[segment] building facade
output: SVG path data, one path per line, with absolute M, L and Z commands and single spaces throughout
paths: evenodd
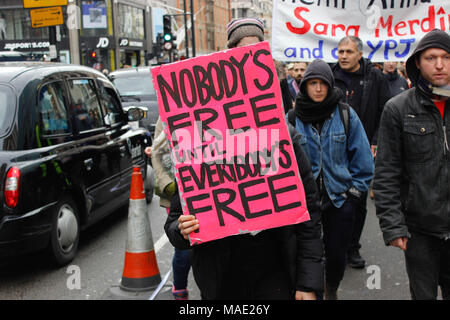
M 232 19 L 230 0 L 175 0 L 175 2 L 171 1 L 150 1 L 150 3 L 163 7 L 167 10 L 167 14 L 175 15 L 173 22 L 173 29 L 177 35 L 177 43 L 178 54 L 181 55 L 192 57 L 192 50 L 191 17 L 187 16 L 188 35 L 187 38 L 187 46 L 189 50 L 186 53 L 186 40 L 184 10 L 185 6 L 187 12 L 194 12 L 195 48 L 196 56 L 203 55 L 226 49 L 227 40 L 226 29 L 226 25 Z M 191 10 L 190 3 L 192 2 L 194 8 Z
M 77 28 L 75 35 L 79 44 L 79 60 L 81 64 L 94 67 L 100 70 L 104 69 L 113 70 L 127 65 L 134 66 L 145 65 L 146 53 L 151 51 L 152 41 L 146 41 L 151 38 L 151 17 L 149 8 L 146 0 L 71 0 L 68 6 L 63 6 L 64 24 L 57 27 L 57 45 L 60 61 L 71 63 L 69 28 Z M 50 44 L 49 37 L 49 27 L 31 28 L 30 9 L 23 9 L 23 0 L 1 0 L 0 5 L 0 50 L 14 50 L 26 52 L 38 58 L 48 56 Z

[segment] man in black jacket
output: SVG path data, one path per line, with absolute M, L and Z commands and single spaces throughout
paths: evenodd
M 399 73 L 397 69 L 397 62 L 384 62 L 383 65 L 383 73 L 388 82 L 390 90 L 391 96 L 392 97 L 408 89 L 409 89 L 409 87 L 408 83 L 405 78 L 402 77 Z
M 390 90 L 388 84 L 381 71 L 374 66 L 369 60 L 362 57 L 363 51 L 363 46 L 362 41 L 357 37 L 350 36 L 342 38 L 338 45 L 338 62 L 333 68 L 333 72 L 336 84 L 344 93 L 343 98 L 356 112 L 362 123 L 372 150 L 372 153 L 375 158 L 377 143 L 377 134 L 380 117 L 385 103 L 390 97 Z M 359 206 L 356 209 L 355 221 L 350 245 L 347 255 L 349 265 L 354 268 L 364 268 L 365 264 L 365 260 L 361 257 L 359 250 L 361 246 L 359 242 L 363 229 L 367 212 L 367 191 L 361 194 Z
M 380 225 L 386 245 L 398 247 L 404 251 L 407 272 L 409 279 L 412 299 L 436 299 L 438 285 L 440 285 L 443 298 L 450 300 L 450 155 L 447 124 L 450 120 L 448 109 L 450 104 L 450 37 L 446 32 L 436 29 L 424 36 L 406 63 L 407 70 L 414 87 L 390 99 L 384 109 L 380 124 L 374 184 L 375 203 Z
M 316 298 L 316 293 L 322 294 L 324 278 L 323 249 L 321 231 L 321 216 L 317 188 L 308 159 L 300 144 L 300 137 L 295 128 L 289 125 L 289 130 L 305 193 L 310 220 L 303 223 L 265 230 L 255 234 L 246 234 L 227 237 L 192 247 L 191 255 L 192 270 L 203 299 L 286 299 L 311 300 Z M 183 215 L 178 191 L 172 199 L 169 215 L 164 227 L 170 242 L 178 249 L 191 248 L 187 236 L 200 226 L 193 215 Z M 232 48 L 262 41 L 264 35 L 262 22 L 258 19 L 247 18 L 231 21 L 228 26 L 228 47 Z

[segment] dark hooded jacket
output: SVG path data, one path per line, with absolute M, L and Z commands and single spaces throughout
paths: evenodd
M 375 196 L 376 211 L 386 244 L 397 238 L 410 236 L 408 231 L 414 231 L 442 238 L 450 238 L 450 152 L 447 141 L 449 135 L 450 113 L 448 112 L 450 100 L 446 102 L 446 111 L 442 120 L 440 113 L 428 95 L 416 86 L 388 100 L 381 118 L 378 141 L 378 149 L 373 189 Z M 408 59 L 406 64 L 408 74 L 414 85 L 418 82 L 420 71 L 416 66 L 415 61 L 423 51 L 429 48 L 441 48 L 450 53 L 450 36 L 438 29 L 427 34 L 419 43 L 416 49 Z
M 384 75 L 388 82 L 390 90 L 391 96 L 392 97 L 396 95 L 401 93 L 409 88 L 408 82 L 407 82 L 405 78 L 398 74 L 397 70 L 393 71 L 395 72 L 384 74 Z
M 384 105 L 391 96 L 389 86 L 387 81 L 380 70 L 373 66 L 370 60 L 363 58 L 359 61 L 361 66 L 359 70 L 353 73 L 348 73 L 342 70 L 337 62 L 332 69 L 335 79 L 335 85 L 343 91 L 343 101 L 351 106 L 357 113 L 362 123 L 369 141 L 370 145 L 377 145 L 377 135 L 379 122 Z
M 247 255 L 252 254 L 258 260 L 250 263 L 257 265 L 246 266 L 252 270 L 257 270 L 267 263 L 273 263 L 273 255 L 267 256 L 267 250 L 272 247 L 279 254 L 286 275 L 289 276 L 292 299 L 294 295 L 294 290 L 322 292 L 323 288 L 324 277 L 323 250 L 321 235 L 321 215 L 319 207 L 319 196 L 308 159 L 299 142 L 300 136 L 296 133 L 295 128 L 289 125 L 289 129 L 305 193 L 310 220 L 306 222 L 262 231 L 254 236 L 247 234 L 227 237 L 198 245 L 192 247 L 191 256 L 194 278 L 200 290 L 203 299 L 220 299 L 226 272 L 233 268 L 232 261 L 236 262 L 235 255 Z M 177 191 L 172 200 L 170 212 L 164 227 L 167 236 L 173 246 L 179 249 L 191 249 L 189 242 L 183 238 L 178 228 L 178 218 L 182 213 L 179 194 Z M 253 248 L 250 253 L 248 248 Z

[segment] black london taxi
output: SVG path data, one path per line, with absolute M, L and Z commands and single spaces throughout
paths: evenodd
M 118 93 L 112 83 L 100 72 L 84 66 L 37 62 L 0 62 L 0 263 L 12 255 L 45 249 L 58 267 L 67 264 L 75 257 L 80 237 L 80 231 L 117 209 L 126 205 L 128 200 L 133 166 L 140 166 L 144 177 L 147 173 L 147 160 L 143 150 L 151 143 L 150 133 L 144 128 L 131 129 L 128 122 L 141 120 L 143 113 L 139 108 L 130 108 L 126 114 L 123 110 Z

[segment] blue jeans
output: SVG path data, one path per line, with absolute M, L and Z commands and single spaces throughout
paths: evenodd
M 326 283 L 331 286 L 337 288 L 343 278 L 346 266 L 346 255 L 347 249 L 351 241 L 355 218 L 355 210 L 354 205 L 350 200 L 346 200 L 341 208 L 337 208 L 332 205 L 322 213 L 323 233 L 326 260 L 325 264 L 326 278 Z
M 175 248 L 173 257 L 172 261 L 173 277 L 173 281 L 175 290 L 181 290 L 187 288 L 188 280 L 188 276 L 190 269 L 191 265 L 190 258 L 190 249 L 186 250 L 180 250 Z

